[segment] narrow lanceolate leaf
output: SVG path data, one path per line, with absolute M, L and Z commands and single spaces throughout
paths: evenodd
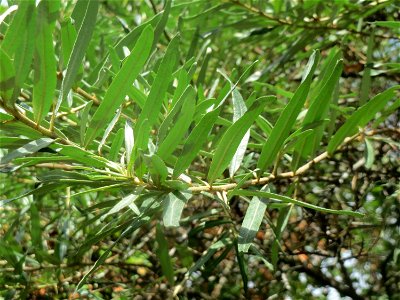
M 150 128 L 156 123 L 158 116 L 160 110 L 163 102 L 172 77 L 173 70 L 177 62 L 178 58 L 178 50 L 179 40 L 177 35 L 171 41 L 162 60 L 148 96 L 142 111 L 139 117 L 137 122 L 136 129 L 140 128 L 141 123 L 146 119 L 149 121 Z M 139 133 L 135 129 L 135 136 Z
M 185 96 L 185 101 L 182 106 L 179 117 L 171 129 L 166 137 L 161 143 L 157 151 L 157 153 L 162 159 L 166 160 L 169 155 L 174 151 L 184 136 L 188 129 L 193 119 L 195 108 L 195 98 L 196 94 L 193 87 L 189 86 L 182 97 Z
M 117 108 L 120 106 L 123 101 L 129 87 L 134 81 L 140 72 L 148 58 L 153 40 L 153 30 L 149 25 L 142 33 L 126 61 L 115 77 L 107 91 L 99 107 L 93 116 L 86 134 L 85 141 L 85 146 L 92 142 L 101 132 L 101 131 L 113 117 Z
M 49 138 L 43 138 L 33 141 L 32 141 L 17 149 L 9 153 L 0 159 L 0 164 L 5 164 L 13 160 L 13 159 L 23 157 L 37 152 L 41 149 L 46 147 L 52 143 L 54 142 L 54 140 Z
M 65 98 L 69 92 L 73 84 L 77 74 L 81 65 L 94 30 L 99 6 L 99 1 L 95 0 L 90 0 L 88 1 L 82 1 L 85 5 L 79 7 L 84 10 L 84 16 L 75 41 L 73 47 L 72 52 L 69 58 L 66 72 L 61 85 L 61 89 L 60 93 L 55 110 L 55 114 L 56 114 L 62 102 Z
M 131 156 L 134 145 L 134 138 L 133 125 L 131 121 L 127 120 L 125 124 L 124 137 L 125 135 L 125 143 L 126 159 L 127 165 L 129 162 L 129 160 Z
M 295 199 L 285 196 L 280 195 L 273 193 L 261 191 L 253 190 L 235 190 L 232 194 L 236 195 L 249 196 L 254 196 L 268 198 L 280 201 L 284 203 L 288 203 L 307 208 L 326 213 L 342 215 L 347 215 L 356 217 L 360 217 L 365 216 L 361 213 L 355 212 L 347 210 L 337 210 L 325 208 Z
M 106 213 L 100 218 L 103 220 L 108 216 L 112 214 L 116 213 L 127 207 L 131 204 L 140 196 L 143 190 L 143 187 L 137 187 L 132 193 L 127 196 L 123 198 Z
M 39 124 L 49 111 L 52 104 L 57 82 L 56 71 L 56 62 L 52 35 L 55 25 L 54 15 L 56 11 L 55 2 L 51 1 L 41 1 L 38 7 L 38 12 L 35 42 L 34 65 L 34 76 L 33 97 L 33 101 L 32 103 L 35 122 Z
M 156 231 L 156 239 L 158 246 L 156 252 L 159 262 L 160 260 L 161 267 L 163 274 L 167 279 L 171 286 L 175 285 L 174 284 L 174 270 L 170 255 L 169 254 L 169 250 L 168 243 L 166 239 L 164 234 L 163 229 L 160 225 L 161 224 L 157 224 Z
M 61 40 L 62 60 L 62 64 L 61 68 L 66 69 L 75 43 L 77 34 L 74 26 L 72 23 L 72 19 L 68 18 L 61 23 Z
M 327 116 L 330 102 L 331 101 L 333 92 L 338 82 L 342 72 L 343 64 L 341 60 L 336 63 L 336 64 L 331 74 L 327 79 L 326 83 L 322 87 L 308 110 L 302 125 L 304 128 L 313 123 L 321 121 Z M 306 160 L 308 156 L 313 156 L 318 147 L 323 135 L 323 130 L 324 126 L 315 129 L 314 134 L 305 138 L 304 140 L 300 141 L 296 148 L 292 162 L 292 169 L 295 170 L 300 164 Z
M 231 178 L 232 178 L 238 169 L 239 169 L 244 157 L 247 146 L 250 136 L 250 131 L 248 130 L 245 134 L 240 143 L 230 163 L 229 170 L 229 174 Z M 247 110 L 247 108 L 239 91 L 236 89 L 232 91 L 233 109 L 233 122 L 235 122 L 244 115 Z
M 171 7 L 172 0 L 166 0 L 165 3 L 164 9 L 162 13 L 162 16 L 156 27 L 154 31 L 154 39 L 152 49 L 153 50 L 155 49 L 158 41 L 163 33 L 168 20 L 169 15 Z
M 118 155 L 123 143 L 124 143 L 124 129 L 122 128 L 120 128 L 115 135 L 114 139 L 113 139 L 110 151 L 108 156 L 109 160 L 114 161 L 116 161 L 118 157 Z
M 319 59 L 319 52 L 314 52 L 311 56 L 304 75 L 304 80 L 296 91 L 294 95 L 284 109 L 277 121 L 270 135 L 264 145 L 261 152 L 257 167 L 263 171 L 267 169 L 274 161 L 281 149 L 285 140 L 288 136 L 306 100 L 310 87 L 315 69 Z
M 221 109 L 216 109 L 203 116 L 203 117 L 195 127 L 190 134 L 187 139 L 179 156 L 174 168 L 173 177 L 176 178 L 189 167 L 189 166 L 200 150 L 202 146 L 207 140 L 209 134 L 214 124 L 217 119 Z
M 267 207 L 267 204 L 265 199 L 254 196 L 250 202 L 249 206 L 247 210 L 241 227 L 239 231 L 238 248 L 239 252 L 248 252 L 249 249 L 258 231 L 264 217 L 265 212 Z
M 175 191 L 168 194 L 165 198 L 163 202 L 163 220 L 164 226 L 169 227 L 178 227 L 179 223 L 183 209 L 186 203 L 191 197 L 191 193 L 188 191 Z
M 103 135 L 102 139 L 99 144 L 98 149 L 98 153 L 101 154 L 101 150 L 107 139 L 109 135 L 118 121 L 121 114 L 122 108 L 119 108 L 114 117 L 110 123 L 108 125 Z
M 13 87 L 15 86 L 15 72 L 13 64 L 11 59 L 4 50 L 0 48 L 0 95 L 5 104 L 11 107 L 13 103 L 12 100 Z
M 166 166 L 164 162 L 158 155 L 154 154 L 152 155 L 144 155 L 144 159 L 149 171 L 154 185 L 158 186 L 163 183 L 166 179 L 168 175 L 168 171 Z
M 80 117 L 80 136 L 81 144 L 83 144 L 84 143 L 85 133 L 87 126 L 89 113 L 93 103 L 93 101 L 90 101 L 86 103 L 85 106 L 82 111 Z
M 210 167 L 208 174 L 208 182 L 211 183 L 222 174 L 222 173 L 228 165 L 236 151 L 245 134 L 258 116 L 260 115 L 264 108 L 267 99 L 263 99 L 257 102 L 252 105 L 249 109 L 243 116 L 230 126 L 222 137 L 215 151 Z
M 5 37 L 0 47 L 10 55 L 10 57 L 14 57 L 15 79 L 15 84 L 13 93 L 12 102 L 15 102 L 20 92 L 22 86 L 31 69 L 31 65 L 35 43 L 31 42 L 35 40 L 35 31 L 37 10 L 36 10 L 34 1 L 30 0 L 31 1 L 20 1 L 17 12 L 6 33 Z
M 354 134 L 358 132 L 358 127 L 362 127 L 366 125 L 375 115 L 378 112 L 384 108 L 388 101 L 392 99 L 395 95 L 396 90 L 400 89 L 400 85 L 397 85 L 377 95 L 370 100 L 349 117 L 345 123 L 339 129 L 329 142 L 327 149 L 328 152 L 331 156 L 337 148 L 342 143 L 345 138 Z

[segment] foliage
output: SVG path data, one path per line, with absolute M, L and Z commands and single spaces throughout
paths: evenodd
M 323 298 L 334 293 L 356 299 L 393 299 L 400 296 L 398 266 L 399 258 L 399 104 L 400 35 L 399 8 L 395 1 L 246 1 L 242 0 L 150 1 L 111 1 L 9 0 L 0 9 L 1 174 L 0 223 L 0 297 L 7 299 L 77 298 L 120 299 L 203 298 L 208 299 Z

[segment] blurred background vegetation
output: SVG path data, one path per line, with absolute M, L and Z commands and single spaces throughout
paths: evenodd
M 209 252 L 216 240 L 240 227 L 248 205 L 238 195 L 231 198 L 229 215 L 219 202 L 201 195 L 195 196 L 184 210 L 180 228 L 163 228 L 158 225 L 161 217 L 155 217 L 125 238 L 120 239 L 121 229 L 88 243 L 105 226 L 117 226 L 129 220 L 130 215 L 125 213 L 101 218 L 121 197 L 119 190 L 95 191 L 74 197 L 70 195 L 88 189 L 60 184 L 59 188 L 29 195 L 0 207 L 0 299 L 170 299 L 175 288 L 181 299 L 385 299 L 400 299 L 400 232 L 399 157 L 400 124 L 398 99 L 389 103 L 376 122 L 368 125 L 375 133 L 361 142 L 349 143 L 333 156 L 317 164 L 296 180 L 282 179 L 273 182 L 275 193 L 287 194 L 296 189 L 297 197 L 304 201 L 335 209 L 361 210 L 367 216 L 360 218 L 322 213 L 306 208 L 294 207 L 277 245 L 272 227 L 280 221 L 280 208 L 268 207 L 265 218 L 255 239 L 257 253 L 244 254 L 245 267 L 238 260 L 233 244 Z M 104 58 L 112 46 L 135 28 L 148 21 L 168 7 L 169 17 L 151 61 L 155 71 L 169 41 L 178 33 L 181 65 L 193 56 L 198 64 L 192 82 L 200 97 L 213 98 L 227 82 L 222 73 L 236 80 L 256 60 L 246 79 L 237 86 L 245 100 L 253 93 L 257 96 L 276 95 L 276 99 L 268 104 L 264 116 L 273 125 L 301 81 L 306 64 L 313 51 L 319 49 L 322 57 L 310 93 L 315 93 L 326 61 L 337 52 L 343 58 L 344 68 L 330 108 L 330 126 L 322 144 L 327 144 L 332 133 L 361 105 L 371 97 L 400 82 L 399 1 L 303 0 L 242 1 L 180 0 L 165 3 L 157 0 L 133 1 L 100 1 L 96 25 L 80 74 L 82 91 L 102 97 L 114 68 L 102 69 Z M 46 178 L 47 164 L 2 169 L 0 187 L 2 200 L 20 196 Z M 53 34 L 58 73 L 64 69 L 61 41 L 62 29 L 70 18 L 76 1 L 61 1 Z M 82 277 L 117 238 L 111 253 L 77 293 L 75 289 Z M 175 273 L 172 281 L 165 277 L 160 261 L 163 243 L 167 243 Z M 1 137 L 23 136 L 25 131 L 3 117 Z M 59 129 L 67 131 L 79 124 L 81 115 L 72 113 L 58 120 Z M 195 161 L 193 170 L 202 173 L 211 162 L 206 156 Z M 243 162 L 244 168 L 254 170 L 258 158 L 250 153 Z M 205 255 L 209 255 L 203 266 L 187 277 L 187 271 Z M 1 41 L 13 16 L 11 12 L 0 25 Z M 3 0 L 0 9 L 1 14 L 18 1 Z M 232 107 L 226 106 L 221 115 L 228 118 L 232 113 Z M 4 138 L 1 152 L 13 147 Z M 30 162 L 29 158 L 23 158 L 13 166 L 20 166 Z M 129 115 L 136 111 L 130 105 L 123 112 Z M 244 272 L 247 276 L 247 290 L 243 282 Z M 41 152 L 52 152 L 51 148 L 43 148 Z

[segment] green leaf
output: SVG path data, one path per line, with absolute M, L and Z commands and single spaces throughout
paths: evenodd
M 174 270 L 170 255 L 169 254 L 169 247 L 162 228 L 159 223 L 158 225 L 157 223 L 156 230 L 156 239 L 158 246 L 156 250 L 157 257 L 160 262 L 162 271 L 164 275 L 167 279 L 170 285 L 173 286 L 175 281 L 174 278 Z
M 164 226 L 169 227 L 178 227 L 179 223 L 183 209 L 186 203 L 192 196 L 189 191 L 174 191 L 166 195 L 163 202 L 163 220 Z
M 243 138 L 243 137 L 255 120 L 261 113 L 264 109 L 266 101 L 268 101 L 273 96 L 261 98 L 249 108 L 247 112 L 243 116 L 230 126 L 222 137 L 215 151 L 210 167 L 207 178 L 210 185 L 215 179 L 219 177 L 224 170 L 229 164 L 233 156 L 237 150 L 239 145 Z
M 14 33 L 15 28 L 11 28 L 11 26 L 16 27 L 21 30 L 16 37 L 17 37 L 18 41 L 14 41 L 18 44 L 14 45 L 17 50 L 14 54 L 15 83 L 12 99 L 13 104 L 20 94 L 20 90 L 31 69 L 31 65 L 34 51 L 35 44 L 32 42 L 35 38 L 35 31 L 37 11 L 36 10 L 34 1 L 21 1 L 19 4 L 19 8 L 17 14 L 14 18 L 7 33 Z M 7 48 L 7 43 L 5 38 L 2 44 L 2 48 L 5 42 L 4 50 Z M 17 17 L 18 14 L 24 15 L 20 21 L 20 16 Z M 6 34 L 6 38 L 12 36 Z M 23 25 L 23 29 L 19 27 Z M 22 22 L 20 24 L 16 22 Z
M 85 56 L 86 50 L 89 44 L 95 27 L 97 15 L 99 7 L 99 2 L 96 0 L 86 0 L 82 2 L 86 5 L 82 5 L 76 6 L 85 11 L 82 14 L 84 15 L 83 19 L 78 31 L 77 36 L 72 49 L 72 52 L 69 58 L 65 75 L 62 82 L 61 87 L 60 93 L 55 110 L 55 114 L 57 113 L 60 106 L 69 92 L 81 67 L 84 56 Z
M 388 101 L 392 99 L 395 95 L 396 90 L 400 89 L 400 85 L 398 85 L 390 88 L 374 97 L 354 112 L 339 129 L 336 133 L 331 139 L 328 145 L 327 150 L 330 156 L 338 148 L 345 138 L 354 134 L 358 132 L 358 127 L 362 127 L 366 125 L 375 115 L 378 112 L 384 108 Z
M 35 123 L 39 124 L 48 113 L 53 102 L 57 82 L 56 71 L 56 61 L 53 43 L 53 31 L 55 26 L 54 17 L 54 13 L 59 8 L 54 6 L 59 2 L 46 0 L 40 2 L 38 8 L 38 12 L 35 42 L 34 65 L 34 75 L 33 98 L 32 103 Z
M 365 156 L 366 158 L 365 163 L 365 167 L 370 170 L 375 160 L 374 146 L 373 145 L 370 139 L 366 138 L 365 138 L 364 142 L 365 142 L 366 149 L 365 150 Z
M 312 80 L 313 75 L 319 60 L 319 52 L 315 51 L 311 56 L 304 75 L 304 80 L 296 91 L 294 95 L 284 109 L 277 121 L 270 135 L 264 145 L 258 161 L 257 167 L 263 171 L 267 169 L 274 161 L 281 149 L 285 140 L 288 136 L 306 100 L 307 96 Z
M 202 146 L 207 140 L 209 134 L 220 112 L 219 108 L 214 110 L 207 113 L 194 128 L 188 137 L 186 141 L 175 165 L 173 173 L 173 177 L 176 178 L 189 166 L 200 150 Z
M 239 169 L 244 157 L 250 136 L 250 132 L 251 131 L 247 130 L 236 150 L 235 154 L 233 156 L 229 166 L 229 174 L 232 179 L 238 169 Z M 233 112 L 233 122 L 235 122 L 241 118 L 245 113 L 247 109 L 242 96 L 238 90 L 234 89 L 232 92 Z
M 89 113 L 93 103 L 93 101 L 90 101 L 86 103 L 85 106 L 82 111 L 80 117 L 80 136 L 81 144 L 84 144 L 85 134 L 87 128 L 88 122 Z
M 152 179 L 154 184 L 158 186 L 163 183 L 166 179 L 168 175 L 168 171 L 166 166 L 164 162 L 159 156 L 155 154 L 151 155 L 146 155 L 145 153 L 144 158 L 144 159 L 149 170 Z
M 249 207 L 248 207 L 243 221 L 240 230 L 239 229 L 238 248 L 239 252 L 248 252 L 249 249 L 258 231 L 264 217 L 265 212 L 267 207 L 267 203 L 266 199 L 261 198 L 254 196 L 250 202 Z
M 302 127 L 306 127 L 309 125 L 322 120 L 327 116 L 332 95 L 341 75 L 343 67 L 343 63 L 340 59 L 336 64 L 330 75 L 326 77 L 327 80 L 314 100 L 312 102 L 303 121 Z M 313 157 L 318 148 L 323 135 L 323 127 L 315 129 L 314 134 L 305 138 L 304 140 L 299 142 L 299 144 L 296 148 L 291 165 L 293 170 L 294 170 L 310 156 Z
M 14 159 L 22 157 L 38 152 L 39 150 L 48 146 L 52 143 L 54 142 L 54 140 L 49 138 L 40 138 L 40 139 L 33 141 L 32 141 L 17 149 L 9 153 L 0 159 L 0 164 L 5 164 L 13 160 Z
M 143 121 L 146 119 L 148 120 L 150 129 L 156 122 L 159 113 L 172 77 L 173 70 L 178 60 L 178 51 L 179 39 L 176 35 L 171 41 L 162 60 L 160 65 L 156 76 L 152 84 L 150 92 L 146 100 L 144 107 L 139 116 L 138 120 L 136 124 L 136 129 L 140 128 Z M 138 133 L 135 129 L 135 138 Z
M 124 141 L 124 129 L 122 128 L 120 128 L 115 135 L 115 136 L 113 140 L 109 154 L 109 160 L 114 161 L 116 161 L 118 157 L 119 151 Z
M 237 190 L 231 193 L 235 195 L 248 196 L 254 196 L 268 198 L 280 201 L 284 203 L 288 203 L 307 208 L 326 213 L 336 214 L 341 215 L 346 215 L 356 217 L 363 217 L 364 214 L 356 212 L 345 210 L 337 210 L 321 207 L 288 197 L 269 192 L 252 190 Z
M 152 48 L 152 51 L 156 48 L 157 44 L 161 36 L 164 32 L 165 27 L 167 23 L 171 7 L 172 0 L 166 0 L 165 3 L 163 13 L 162 11 L 162 16 L 156 27 L 154 31 L 154 40 Z
M 115 205 L 105 214 L 101 217 L 101 220 L 103 220 L 110 215 L 114 214 L 118 212 L 127 207 L 136 201 L 138 197 L 142 194 L 143 190 L 143 187 L 139 187 L 135 189 L 134 189 L 132 193 L 125 197 Z
M 160 144 L 158 150 L 157 148 L 157 153 L 162 159 L 166 160 L 170 154 L 172 154 L 182 139 L 189 128 L 192 121 L 195 110 L 195 99 L 196 95 L 195 90 L 190 85 L 185 91 L 181 97 L 183 104 L 177 120 L 172 126 L 168 134 L 165 138 Z
M 62 69 L 66 69 L 75 43 L 77 34 L 71 18 L 68 18 L 62 22 L 61 23 L 61 40 L 62 60 Z M 77 6 L 76 4 L 75 9 Z
M 13 89 L 15 85 L 15 71 L 14 66 L 10 58 L 4 50 L 0 48 L 0 95 L 2 99 L 4 99 L 6 105 L 11 107 L 13 104 L 12 97 L 13 93 Z
M 134 81 L 143 67 L 148 58 L 153 40 L 153 31 L 150 25 L 144 29 L 134 48 L 120 70 L 115 77 L 107 91 L 99 107 L 93 116 L 85 137 L 85 147 L 89 144 L 99 135 L 101 131 L 113 117 L 116 110 L 122 103 L 129 87 Z
M 399 29 L 400 27 L 400 21 L 376 21 L 372 23 L 376 25 L 378 25 L 376 26 L 391 28 L 395 29 Z

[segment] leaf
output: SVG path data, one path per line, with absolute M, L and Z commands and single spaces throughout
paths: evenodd
M 14 66 L 10 58 L 4 50 L 0 48 L 0 95 L 2 99 L 4 99 L 6 105 L 12 107 L 13 103 L 12 99 L 13 89 L 15 85 L 15 71 Z
M 20 1 L 17 12 L 10 25 L 7 31 L 1 46 L 10 56 L 14 56 L 15 80 L 15 84 L 12 99 L 13 104 L 19 95 L 22 86 L 31 69 L 31 65 L 33 56 L 34 45 L 35 35 L 36 18 L 37 12 L 34 1 Z M 17 31 L 22 27 L 22 31 Z
M 53 18 L 55 11 L 59 7 L 54 7 L 59 4 L 58 1 L 52 1 L 46 0 L 40 2 L 38 8 L 38 12 L 35 42 L 34 65 L 34 74 L 33 97 L 32 103 L 35 123 L 39 124 L 48 113 L 53 102 L 57 82 L 56 71 L 56 64 L 55 53 L 53 43 L 53 38 L 52 34 L 55 26 Z
M 13 160 L 14 159 L 22 157 L 38 152 L 39 150 L 48 146 L 52 143 L 54 142 L 54 140 L 49 138 L 40 138 L 40 139 L 33 141 L 32 141 L 17 149 L 9 153 L 0 159 L 0 164 L 5 164 Z
M 133 125 L 131 121 L 127 120 L 125 124 L 124 137 L 125 135 L 125 142 L 126 160 L 128 164 L 134 147 L 134 135 L 132 125 Z
M 166 160 L 170 154 L 172 154 L 182 139 L 189 128 L 192 121 L 195 110 L 195 97 L 196 95 L 193 87 L 189 86 L 185 91 L 181 98 L 182 98 L 184 102 L 181 110 L 179 114 L 179 117 L 170 130 L 168 134 L 158 147 L 157 153 L 162 159 Z
M 61 26 L 61 39 L 62 61 L 62 69 L 66 69 L 75 43 L 77 34 L 71 18 L 67 18 L 60 24 Z M 76 3 L 75 7 L 76 9 L 78 5 Z
M 391 28 L 395 29 L 399 29 L 400 27 L 400 21 L 376 21 L 372 23 L 376 25 L 378 25 L 376 26 Z
M 177 35 L 171 41 L 162 60 L 160 65 L 156 76 L 152 84 L 150 92 L 147 98 L 144 106 L 139 116 L 138 120 L 136 124 L 136 129 L 141 128 L 141 125 L 144 120 L 147 119 L 149 124 L 150 129 L 156 122 L 163 102 L 172 77 L 173 70 L 178 60 L 178 50 L 179 40 Z M 135 130 L 135 136 L 139 133 Z
M 107 217 L 112 214 L 114 214 L 129 206 L 132 202 L 133 204 L 137 198 L 141 195 L 143 191 L 143 187 L 139 187 L 135 189 L 134 189 L 132 193 L 125 197 L 114 206 L 105 214 L 101 217 L 101 220 L 103 220 Z
M 393 98 L 396 90 L 400 89 L 400 85 L 398 85 L 390 88 L 374 97 L 354 112 L 339 129 L 331 139 L 328 145 L 327 150 L 330 156 L 338 148 L 345 138 L 354 134 L 358 132 L 358 127 L 363 127 L 374 117 L 376 113 L 383 109 L 389 100 Z
M 95 27 L 97 15 L 99 7 L 99 2 L 96 0 L 82 0 L 77 2 L 83 2 L 84 5 L 81 3 L 75 7 L 83 10 L 81 12 L 84 16 L 82 22 L 79 27 L 79 29 L 72 50 L 72 52 L 69 58 L 65 75 L 62 81 L 61 88 L 59 96 L 54 114 L 58 112 L 60 106 L 63 101 L 68 94 L 75 80 L 76 76 L 78 72 L 81 67 L 84 56 L 85 56 L 86 50 L 89 44 Z
M 93 116 L 85 137 L 85 146 L 92 142 L 100 133 L 105 126 L 112 118 L 116 110 L 122 103 L 129 87 L 135 80 L 148 58 L 153 40 L 153 31 L 150 25 L 143 30 L 143 31 L 133 49 L 120 70 L 115 77 L 107 91 L 100 105 Z
M 240 251 L 237 239 L 234 242 L 235 249 L 236 253 L 236 257 L 238 261 L 240 273 L 242 278 L 244 291 L 247 298 L 248 288 L 248 275 L 246 261 L 245 263 L 243 252 Z
M 364 140 L 366 148 L 365 149 L 365 156 L 366 158 L 365 163 L 365 167 L 370 170 L 375 160 L 375 156 L 374 149 L 373 145 L 370 139 L 366 138 Z
M 81 113 L 80 119 L 80 136 L 81 144 L 84 144 L 85 134 L 85 133 L 87 126 L 89 114 L 91 108 L 93 103 L 93 102 L 92 100 L 88 102 L 87 102 Z
M 229 174 L 232 179 L 238 169 L 239 169 L 244 157 L 247 146 L 250 136 L 250 131 L 248 130 L 243 137 L 230 163 L 229 170 Z M 239 118 L 243 116 L 247 110 L 247 108 L 240 93 L 237 89 L 232 90 L 233 110 L 233 122 L 236 122 Z
M 336 64 L 330 75 L 326 77 L 327 81 L 322 85 L 320 90 L 316 97 L 312 102 L 302 123 L 302 127 L 306 127 L 310 124 L 323 120 L 327 116 L 332 95 L 341 75 L 343 67 L 343 63 L 340 59 Z M 318 148 L 323 135 L 323 127 L 315 129 L 315 134 L 312 135 L 299 142 L 299 144 L 296 148 L 291 165 L 293 170 L 297 169 L 297 167 L 309 157 L 314 155 Z
M 151 155 L 146 155 L 145 153 L 144 158 L 154 184 L 158 186 L 163 183 L 166 179 L 168 175 L 168 171 L 166 166 L 164 162 L 159 156 L 155 154 Z
M 368 41 L 367 50 L 367 57 L 365 67 L 363 70 L 363 75 L 361 80 L 361 84 L 359 96 L 359 103 L 360 105 L 364 105 L 369 97 L 369 95 L 371 88 L 371 70 L 373 66 L 373 61 L 374 41 L 375 37 L 374 33 L 375 29 L 373 28 L 372 27 Z
M 222 137 L 215 151 L 210 167 L 207 178 L 210 185 L 217 178 L 220 176 L 220 175 L 228 165 L 236 151 L 245 134 L 258 116 L 259 116 L 264 109 L 265 103 L 272 96 L 259 99 L 262 99 L 253 104 L 243 116 L 237 121 L 230 126 Z
M 184 207 L 186 203 L 191 197 L 191 193 L 188 191 L 174 191 L 166 195 L 163 202 L 163 220 L 164 226 L 169 227 L 178 227 L 182 212 Z
M 260 198 L 255 195 L 250 202 L 249 207 L 248 207 L 243 221 L 239 231 L 238 248 L 239 252 L 248 252 L 249 249 L 258 231 L 264 217 L 265 212 L 267 207 L 267 203 L 265 199 Z
M 191 132 L 186 141 L 175 165 L 173 173 L 173 177 L 176 178 L 189 166 L 200 150 L 203 145 L 206 141 L 211 130 L 220 112 L 220 109 L 216 109 L 211 111 L 204 116 Z
M 101 154 L 101 150 L 107 139 L 109 135 L 115 126 L 119 119 L 121 114 L 122 108 L 120 107 L 117 111 L 114 117 L 108 125 L 103 135 L 102 139 L 99 144 L 98 149 L 98 153 Z
M 116 161 L 118 157 L 119 151 L 124 141 L 124 129 L 122 128 L 120 128 L 115 135 L 112 143 L 110 151 L 108 156 L 109 160 L 114 161 Z
M 152 52 L 155 49 L 160 38 L 163 33 L 168 20 L 169 15 L 171 7 L 172 0 L 166 0 L 160 21 L 158 22 L 156 27 L 154 31 L 154 40 L 152 48 Z
M 267 169 L 274 161 L 281 149 L 285 140 L 288 136 L 306 100 L 308 92 L 309 91 L 315 69 L 319 59 L 319 52 L 315 51 L 310 58 L 303 77 L 304 79 L 294 95 L 284 109 L 277 121 L 262 149 L 258 162 L 257 167 L 263 171 Z
M 161 268 L 164 275 L 167 279 L 170 285 L 173 286 L 175 281 L 174 278 L 174 270 L 170 255 L 169 254 L 169 250 L 167 241 L 165 237 L 165 235 L 162 228 L 159 224 L 157 224 L 156 229 L 156 239 L 158 246 L 156 250 L 156 253 L 161 265 Z
M 254 196 L 268 198 L 280 201 L 284 203 L 288 203 L 307 208 L 326 213 L 336 214 L 341 215 L 346 215 L 356 217 L 363 217 L 364 214 L 347 210 L 337 210 L 321 207 L 288 197 L 269 192 L 252 190 L 237 190 L 232 193 L 233 195 L 250 196 Z

